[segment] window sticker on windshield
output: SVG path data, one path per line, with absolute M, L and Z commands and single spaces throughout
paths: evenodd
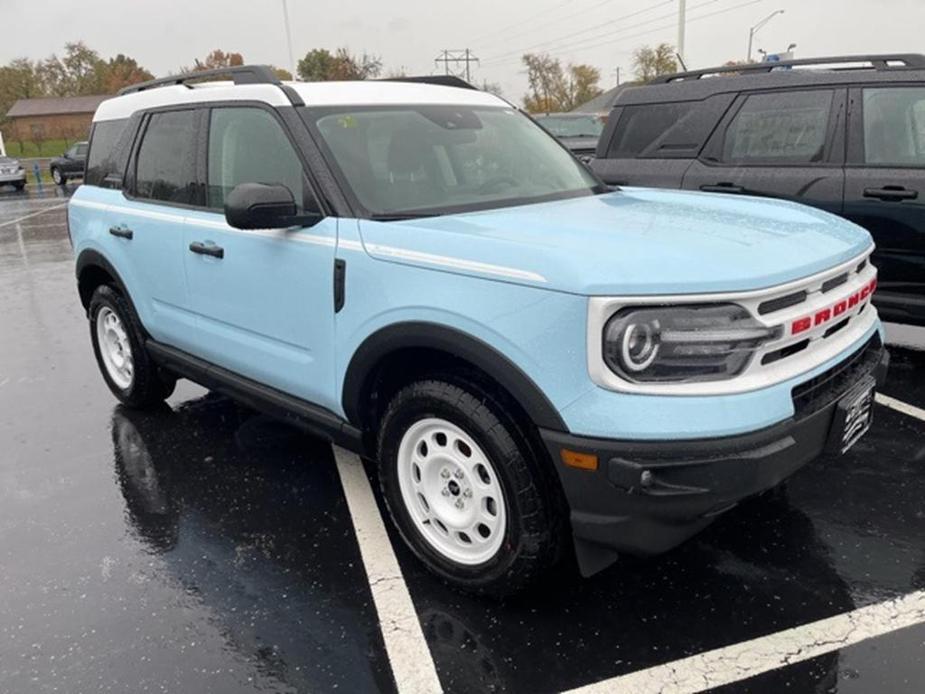
M 358 121 L 354 116 L 350 115 L 345 115 L 338 118 L 338 124 L 343 128 L 354 128 L 358 127 Z

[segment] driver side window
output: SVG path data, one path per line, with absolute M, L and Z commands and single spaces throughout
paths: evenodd
M 263 109 L 250 107 L 215 108 L 211 111 L 208 150 L 208 184 L 207 203 L 209 208 L 223 210 L 225 198 L 236 185 L 243 183 L 283 184 L 292 192 L 299 212 L 303 212 L 311 197 L 300 161 L 282 127 L 273 115 Z

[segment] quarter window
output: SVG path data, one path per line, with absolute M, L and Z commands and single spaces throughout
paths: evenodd
M 197 177 L 197 128 L 198 112 L 191 110 L 155 113 L 151 115 L 137 157 L 135 193 L 137 197 L 185 205 L 201 205 L 200 187 Z
M 925 88 L 919 87 L 903 88 L 870 88 L 863 91 L 863 110 L 865 163 L 877 165 L 889 165 L 905 167 L 925 167 Z
M 101 186 L 107 175 L 112 174 L 123 175 L 126 162 L 127 147 L 117 147 L 125 131 L 128 120 L 123 118 L 118 120 L 101 121 L 94 124 L 92 131 L 88 160 L 86 165 L 85 184 L 97 186 Z
M 833 98 L 832 90 L 815 90 L 798 92 L 756 94 L 749 96 L 727 129 L 723 149 L 723 161 L 730 163 L 811 163 L 823 161 L 827 129 Z
M 307 190 L 302 165 L 291 143 L 276 118 L 266 111 L 258 108 L 232 108 L 217 108 L 211 111 L 208 162 L 208 207 L 218 209 L 223 209 L 225 198 L 236 185 L 244 183 L 282 184 L 292 192 L 300 212 L 304 209 Z

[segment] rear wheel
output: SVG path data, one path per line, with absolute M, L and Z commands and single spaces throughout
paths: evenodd
M 89 305 L 91 339 L 99 368 L 109 388 L 120 401 L 129 407 L 142 408 L 152 406 L 165 400 L 174 390 L 176 379 L 160 370 L 149 357 L 144 347 L 144 336 L 140 323 L 131 306 L 123 295 L 108 285 L 102 285 L 95 290 Z
M 23 191 L 26 185 L 25 181 L 21 181 L 23 182 L 18 182 L 13 184 L 16 190 L 19 191 Z
M 52 168 L 51 172 L 53 180 L 56 185 L 65 185 L 67 180 L 66 176 L 63 175 L 59 168 Z
M 524 433 L 490 394 L 474 384 L 459 385 L 443 380 L 427 380 L 411 384 L 399 392 L 389 404 L 380 428 L 379 445 L 380 482 L 387 506 L 406 543 L 431 571 L 453 585 L 474 592 L 501 595 L 513 593 L 533 581 L 557 560 L 561 538 L 561 520 L 545 463 L 534 454 Z

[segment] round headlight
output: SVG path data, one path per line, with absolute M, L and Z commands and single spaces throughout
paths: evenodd
M 624 329 L 621 341 L 620 357 L 622 364 L 628 371 L 635 372 L 643 371 L 651 365 L 658 355 L 659 349 L 659 336 L 658 321 L 642 323 L 631 323 Z

